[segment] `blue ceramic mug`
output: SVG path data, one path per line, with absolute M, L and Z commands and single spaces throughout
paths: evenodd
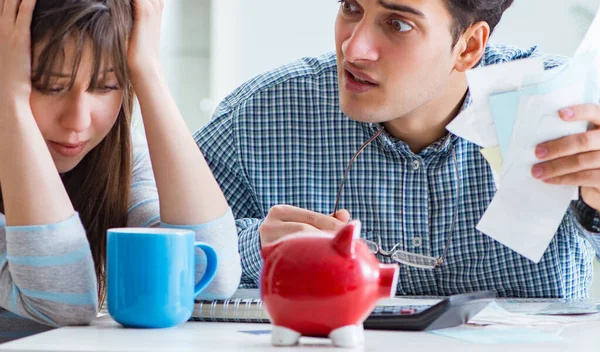
M 214 278 L 217 265 L 217 257 L 213 248 L 207 244 L 195 241 L 195 233 L 189 230 L 158 228 L 117 228 L 107 230 L 107 262 L 106 267 L 108 312 L 114 320 L 126 327 L 145 328 L 164 328 L 176 326 L 188 320 L 191 316 L 194 306 L 194 299 Z M 199 248 L 205 253 L 207 261 L 206 270 L 200 281 L 195 283 L 195 248 Z

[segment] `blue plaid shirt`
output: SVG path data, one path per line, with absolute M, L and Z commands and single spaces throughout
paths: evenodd
M 351 169 L 342 194 L 340 208 L 348 209 L 352 217 L 362 221 L 362 236 L 375 242 L 380 235 L 383 248 L 388 250 L 398 243 L 402 250 L 434 257 L 442 256 L 450 228 L 457 194 L 456 178 L 452 150 L 456 151 L 461 192 L 454 232 L 444 264 L 436 270 L 419 269 L 401 265 L 397 293 L 401 295 L 448 295 L 479 290 L 494 290 L 499 296 L 518 297 L 555 297 L 578 298 L 585 296 L 593 275 L 592 262 L 596 250 L 600 249 L 599 224 L 597 213 L 580 201 L 573 203 L 541 261 L 537 265 L 474 229 L 496 192 L 490 167 L 480 153 L 477 145 L 451 134 L 416 154 L 403 142 L 385 133 L 363 151 Z M 258 287 L 261 268 L 259 228 L 270 207 L 279 204 L 288 204 L 326 214 L 332 213 L 337 189 L 348 161 L 361 145 L 382 127 L 378 124 L 361 123 L 346 117 L 339 108 L 335 54 L 330 54 L 317 58 L 306 58 L 255 78 L 236 90 L 220 104 L 212 121 L 195 134 L 195 140 L 204 153 L 234 212 L 237 222 L 243 271 L 242 287 Z M 488 46 L 481 64 L 488 65 L 541 55 L 535 49 L 521 50 L 504 46 Z M 546 68 L 557 66 L 565 60 L 546 57 Z M 380 257 L 381 262 L 392 262 L 389 258 Z M 528 234 L 522 234 L 525 242 Z

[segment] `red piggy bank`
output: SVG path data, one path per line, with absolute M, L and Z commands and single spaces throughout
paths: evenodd
M 335 237 L 322 233 L 298 233 L 281 239 L 263 248 L 261 254 L 264 260 L 261 282 L 261 298 L 274 326 L 272 332 L 272 344 L 277 346 L 296 345 L 300 336 L 329 337 L 335 346 L 350 347 L 358 345 L 364 340 L 363 322 L 374 308 L 379 299 L 393 296 L 396 289 L 398 270 L 397 265 L 381 264 L 371 252 L 366 244 L 359 239 L 360 229 L 360 222 L 354 220 L 341 230 Z

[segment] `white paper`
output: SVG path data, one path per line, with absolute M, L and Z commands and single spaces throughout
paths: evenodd
M 528 59 L 476 69 L 468 72 L 467 77 L 473 102 L 472 106 L 461 113 L 447 128 L 451 132 L 486 149 L 501 147 L 502 172 L 493 171 L 498 191 L 479 223 L 477 229 L 536 263 L 540 260 L 557 230 L 572 199 L 578 199 L 578 189 L 574 186 L 559 186 L 546 184 L 530 175 L 532 167 L 540 162 L 535 156 L 535 149 L 538 144 L 570 135 L 586 132 L 587 122 L 565 122 L 559 118 L 558 111 L 565 107 L 587 103 L 597 103 L 600 95 L 600 10 L 578 48 L 575 56 L 567 65 L 545 72 L 541 59 Z M 506 113 L 513 117 L 516 109 L 516 119 L 501 119 Z M 498 93 L 513 92 L 506 95 Z
M 540 143 L 577 133 L 585 132 L 587 125 L 585 121 L 573 122 L 564 122 L 558 115 L 557 111 L 563 107 L 578 103 L 585 95 L 586 80 L 581 78 L 578 82 L 548 94 L 521 97 L 518 113 L 508 154 L 503 166 L 503 172 L 500 182 L 502 186 L 497 192 L 478 225 L 477 229 L 511 249 L 537 263 L 541 258 L 555 234 L 572 199 L 575 187 L 550 185 L 534 178 L 531 174 L 532 167 L 539 162 L 535 156 L 535 148 Z
M 596 321 L 600 320 L 600 315 L 596 314 L 566 315 L 537 315 L 537 311 L 541 311 L 546 306 L 551 304 L 529 303 L 523 303 L 526 308 L 519 312 L 510 310 L 514 304 L 508 303 L 504 303 L 501 299 L 497 302 L 492 302 L 485 308 L 475 316 L 469 320 L 469 324 L 474 325 L 497 325 L 520 326 L 527 327 L 560 325 Z M 540 306 L 543 308 L 535 308 Z
M 496 131 L 490 108 L 489 97 L 493 93 L 509 91 L 518 89 L 534 80 L 544 72 L 543 61 L 539 58 L 527 58 L 502 64 L 492 65 L 468 71 L 467 76 L 472 102 L 471 106 L 464 110 L 447 126 L 447 130 L 460 137 L 478 145 L 483 148 L 488 148 L 498 146 Z

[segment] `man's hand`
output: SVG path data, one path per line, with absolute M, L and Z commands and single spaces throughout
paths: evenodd
M 288 235 L 303 231 L 323 231 L 334 234 L 346 225 L 350 219 L 350 214 L 345 210 L 339 210 L 334 217 L 330 215 L 322 214 L 288 205 L 276 205 L 270 209 L 259 231 L 261 240 L 261 245 L 264 246 Z
M 566 137 L 538 145 L 536 149 L 536 156 L 543 162 L 534 166 L 532 170 L 532 176 L 549 184 L 581 186 L 581 196 L 584 202 L 600 212 L 600 128 L 600 104 L 585 104 L 564 109 L 559 112 L 560 117 L 565 121 L 587 121 L 594 125 L 594 128 L 584 133 Z

